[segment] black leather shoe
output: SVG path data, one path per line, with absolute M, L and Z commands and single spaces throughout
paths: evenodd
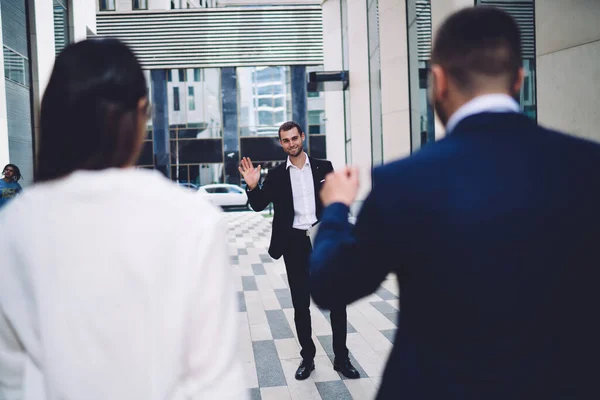
M 342 374 L 347 378 L 352 379 L 356 379 L 360 377 L 359 373 L 351 363 L 348 358 L 342 361 L 334 360 L 334 369 Z
M 314 360 L 303 360 L 297 370 L 295 375 L 295 379 L 298 380 L 303 380 L 307 379 L 315 368 Z

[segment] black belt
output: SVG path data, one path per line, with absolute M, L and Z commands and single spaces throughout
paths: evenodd
M 292 228 L 292 232 L 293 232 L 300 235 L 306 236 L 310 236 L 309 231 L 309 230 L 302 229 Z

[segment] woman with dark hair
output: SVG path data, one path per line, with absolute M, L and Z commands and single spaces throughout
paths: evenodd
M 68 46 L 58 57 L 42 102 L 36 184 L 7 206 L 0 217 L 0 398 L 71 399 L 101 400 L 112 399 L 245 399 L 244 373 L 236 351 L 237 307 L 226 246 L 226 228 L 222 213 L 205 200 L 177 186 L 157 172 L 132 168 L 141 149 L 149 110 L 146 82 L 138 61 L 128 47 L 117 40 L 87 40 Z
M 18 194 L 22 191 L 22 187 L 18 182 L 21 178 L 21 174 L 19 169 L 16 165 L 12 164 L 7 164 L 4 168 L 2 173 L 3 177 L 0 181 L 0 209 L 10 200 L 14 198 Z

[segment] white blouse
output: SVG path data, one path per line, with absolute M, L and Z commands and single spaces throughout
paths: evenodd
M 81 171 L 56 181 L 35 185 L 0 211 L 0 399 L 59 400 L 245 399 L 247 394 L 243 371 L 237 352 L 237 305 L 227 251 L 226 226 L 222 213 L 200 196 L 187 189 L 179 188 L 156 172 L 130 169 L 112 169 L 103 171 Z

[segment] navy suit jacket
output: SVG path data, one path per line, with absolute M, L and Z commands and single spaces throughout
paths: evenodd
M 290 173 L 286 166 L 286 161 L 269 171 L 263 184 L 251 191 L 247 191 L 249 202 L 254 211 L 260 211 L 267 207 L 270 203 L 273 203 L 274 213 L 271 240 L 269 250 L 269 255 L 275 259 L 279 259 L 283 254 L 289 244 L 289 235 L 292 229 L 295 213 L 294 209 L 292 188 L 291 184 Z M 323 207 L 319 194 L 322 185 L 322 181 L 328 173 L 332 172 L 333 168 L 331 162 L 326 160 L 321 160 L 309 157 L 313 178 L 315 198 L 316 214 L 317 219 L 320 219 L 322 213 Z
M 373 189 L 364 204 L 354 227 L 347 222 L 348 206 L 338 203 L 325 208 L 311 260 L 311 293 L 318 306 L 331 308 L 352 302 L 375 291 L 390 272 L 397 274 L 400 290 L 400 318 L 398 330 L 379 393 L 379 399 L 600 399 L 598 380 L 600 284 L 600 145 L 541 128 L 525 115 L 483 113 L 465 118 L 446 139 L 427 146 L 408 158 L 374 169 Z

